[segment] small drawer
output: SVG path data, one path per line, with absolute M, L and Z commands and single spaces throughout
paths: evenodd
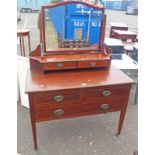
M 121 87 L 116 86 L 118 87 L 114 86 L 104 86 L 106 87 L 101 87 L 91 88 L 86 90 L 86 100 L 90 100 L 105 99 L 109 99 L 113 97 L 117 97 L 120 96 L 118 97 L 125 96 L 128 92 L 128 87 L 120 86 Z
M 43 70 L 54 70 L 69 69 L 76 68 L 76 62 L 49 62 L 51 63 L 47 63 L 43 64 Z
M 71 117 L 86 115 L 93 114 L 103 113 L 106 112 L 117 111 L 121 110 L 122 106 L 123 105 L 122 100 L 117 100 L 109 102 L 111 101 L 106 102 L 102 101 L 98 101 L 94 103 L 86 104 L 81 104 L 66 106 L 61 106 L 45 108 L 36 108 L 35 117 L 36 115 L 36 120 L 39 121 L 54 119 L 64 118 Z
M 65 91 L 65 90 L 63 91 L 56 91 L 43 93 L 39 93 L 35 95 L 35 100 L 36 106 L 50 106 L 64 104 L 68 104 L 75 103 L 73 104 L 80 103 L 84 98 L 84 90 L 71 90 Z
M 95 67 L 93 68 L 98 67 L 105 67 L 109 66 L 110 62 L 110 60 L 94 60 L 90 61 L 82 61 L 78 62 L 78 68 L 90 68 Z

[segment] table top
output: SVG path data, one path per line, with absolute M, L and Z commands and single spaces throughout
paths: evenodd
M 114 59 L 112 60 L 112 64 L 119 69 L 134 70 L 138 70 L 138 63 L 131 58 L 127 55 L 126 54 L 122 54 L 122 59 Z
M 17 36 L 24 35 L 28 35 L 26 34 L 30 33 L 30 30 L 28 29 L 18 29 L 17 32 Z
M 113 30 L 114 32 L 122 35 L 138 35 L 136 33 L 132 31 L 128 31 L 118 30 Z
M 106 36 L 105 40 L 105 44 L 108 46 L 124 46 L 123 42 L 119 39 L 111 38 L 107 38 Z
M 32 56 L 33 59 L 37 60 L 41 63 L 56 62 L 64 61 L 62 62 L 68 61 L 66 62 L 71 61 L 76 61 L 91 60 L 105 60 L 105 59 L 109 60 L 109 56 L 106 56 L 102 53 L 94 53 L 92 54 L 72 54 L 64 55 L 66 54 L 57 55 L 51 56 L 53 55 L 46 56 L 45 55 L 43 60 L 41 57 L 42 56 Z
M 116 27 L 128 27 L 125 23 L 115 22 L 111 22 L 110 25 Z
M 47 73 L 43 74 L 36 70 L 31 70 L 29 69 L 27 73 L 26 88 L 26 93 L 41 92 L 59 90 L 72 89 L 76 89 L 93 87 L 111 85 L 115 85 L 128 84 L 133 83 L 133 80 L 126 75 L 121 71 L 112 65 L 111 65 L 109 69 L 100 68 L 92 69 L 71 70 L 59 71 L 54 71 L 50 73 Z

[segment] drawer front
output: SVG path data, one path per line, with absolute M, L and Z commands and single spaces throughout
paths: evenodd
M 52 63 L 47 63 L 43 64 L 43 69 L 46 70 L 58 70 L 61 69 L 59 70 L 64 69 L 69 69 L 76 68 L 76 62 L 50 62 Z
M 119 97 L 124 96 L 129 93 L 128 87 L 123 86 L 117 87 L 119 86 L 115 87 L 117 86 L 104 86 L 106 87 L 102 87 L 96 88 L 98 87 L 94 88 L 91 88 L 86 90 L 86 101 L 88 100 L 92 100 L 105 99 L 109 99 L 115 97 Z
M 71 90 L 65 91 L 65 90 L 63 91 L 58 91 L 50 92 L 42 93 L 35 95 L 35 105 L 38 106 L 51 106 L 55 105 L 68 104 L 75 103 L 73 104 L 80 103 L 84 100 L 84 90 Z
M 38 107 L 40 108 L 36 108 L 36 113 L 35 111 L 36 116 L 36 120 L 40 121 L 45 120 L 56 119 L 63 118 L 86 115 L 93 114 L 108 112 L 112 111 L 116 111 L 121 110 L 123 103 L 123 101 L 119 99 L 114 100 L 116 101 L 110 101 L 106 102 L 102 101 L 98 101 L 94 103 L 86 104 L 80 104 L 68 106 L 61 106 L 44 108 Z
M 90 68 L 95 67 L 93 68 L 98 67 L 104 67 L 109 66 L 110 62 L 110 60 L 104 60 L 100 61 L 94 60 L 95 61 L 91 60 L 93 61 L 82 61 L 78 62 L 78 68 Z

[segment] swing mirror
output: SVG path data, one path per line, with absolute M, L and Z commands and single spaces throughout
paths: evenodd
M 62 2 L 56 3 L 52 3 L 41 8 L 41 27 L 40 32 L 41 40 L 44 50 L 45 53 L 51 52 L 70 51 L 74 50 L 75 51 L 85 51 L 83 50 L 90 51 L 94 51 L 99 52 L 99 47 L 101 43 L 101 41 L 103 41 L 102 37 L 104 37 L 104 35 L 102 31 L 103 25 L 103 20 L 104 10 L 103 6 L 97 6 L 93 4 L 83 3 L 85 2 L 69 1 L 64 1 Z

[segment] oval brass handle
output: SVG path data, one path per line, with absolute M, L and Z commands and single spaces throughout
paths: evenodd
M 59 68 L 63 67 L 65 65 L 62 63 L 58 63 L 55 65 Z
M 62 109 L 58 109 L 54 111 L 54 114 L 58 116 L 63 115 L 64 114 L 64 110 Z
M 90 66 L 94 67 L 95 65 L 96 67 L 96 62 L 90 62 Z
M 54 96 L 54 100 L 57 102 L 59 102 L 63 101 L 64 97 L 61 95 L 56 95 L 58 96 Z
M 112 92 L 109 90 L 105 90 L 101 93 L 105 96 L 110 96 Z
M 102 104 L 100 105 L 101 109 L 108 109 L 109 108 L 109 104 Z

